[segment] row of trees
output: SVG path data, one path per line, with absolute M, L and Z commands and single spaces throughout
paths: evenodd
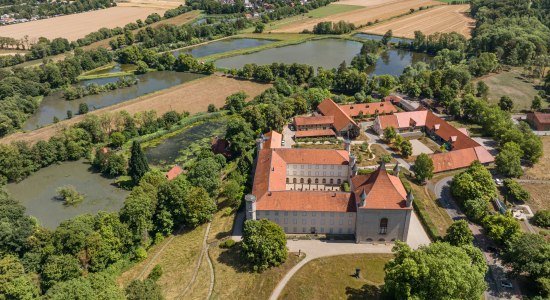
M 313 34 L 342 34 L 349 33 L 355 29 L 355 24 L 344 21 L 340 21 L 335 23 L 328 21 L 324 22 L 321 22 L 313 26 Z M 309 33 L 309 30 L 305 29 L 303 33 Z
M 88 95 L 96 95 L 106 91 L 127 87 L 138 84 L 138 79 L 134 76 L 125 76 L 120 78 L 115 82 L 111 82 L 104 85 L 100 85 L 96 83 L 92 83 L 87 85 L 68 86 L 64 89 L 63 93 L 63 97 L 67 100 L 72 100 L 81 98 Z
M 111 0 L 78 0 L 70 2 L 45 2 L 35 0 L 31 1 L 27 1 L 24 3 L 8 3 L 11 4 L 0 7 L 0 14 L 14 14 L 15 19 L 24 19 L 22 18 L 30 19 L 33 17 L 44 18 L 59 15 L 64 15 L 83 12 L 116 6 L 115 2 Z

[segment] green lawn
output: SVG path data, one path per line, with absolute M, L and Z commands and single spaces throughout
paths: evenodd
M 513 111 L 530 110 L 531 103 L 537 92 L 532 82 L 522 77 L 520 69 L 513 69 L 510 71 L 502 72 L 498 74 L 488 76 L 482 79 L 489 87 L 489 103 L 498 103 L 501 97 L 505 95 L 511 97 L 514 102 L 514 106 Z M 547 106 L 547 104 L 543 102 L 543 106 Z
M 384 279 L 384 265 L 394 256 L 390 254 L 353 254 L 321 258 L 313 260 L 300 269 L 287 284 L 279 299 L 379 299 L 380 287 L 383 283 Z M 361 268 L 361 278 L 357 279 L 353 276 L 356 268 Z
M 308 12 L 307 16 L 313 17 L 316 18 L 320 18 L 340 13 L 348 12 L 351 11 L 364 8 L 363 6 L 346 5 L 336 4 L 331 4 L 326 6 L 315 9 L 309 12 Z

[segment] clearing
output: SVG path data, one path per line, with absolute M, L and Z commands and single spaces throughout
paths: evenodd
M 394 256 L 390 254 L 353 254 L 351 255 L 344 255 L 321 258 L 313 260 L 305 265 L 293 276 L 284 289 L 279 299 L 378 299 L 380 292 L 380 286 L 384 281 L 384 265 Z M 357 267 L 361 270 L 361 278 L 357 279 L 353 276 Z
M 535 164 L 532 168 L 528 168 L 525 172 L 525 174 L 521 179 L 531 179 L 546 180 L 550 180 L 550 136 L 540 136 L 543 143 L 543 149 L 544 153 L 539 162 Z
M 358 26 L 366 24 L 369 22 L 374 22 L 387 19 L 407 13 L 412 9 L 417 9 L 422 6 L 426 7 L 427 6 L 442 5 L 442 3 L 440 2 L 428 0 L 402 0 L 379 5 L 366 8 L 358 9 L 341 13 L 337 13 L 329 16 L 314 18 L 310 18 L 293 22 L 279 29 L 272 30 L 275 32 L 283 32 L 298 33 L 303 31 L 304 29 L 313 30 L 313 26 L 320 22 L 328 21 L 337 22 L 341 20 L 352 23 Z
M 151 7 L 124 7 L 120 6 L 100 10 L 74 14 L 12 25 L 0 27 L 0 36 L 9 37 L 20 39 L 28 35 L 31 42 L 41 37 L 45 37 L 51 39 L 62 37 L 72 41 L 83 37 L 87 34 L 98 30 L 103 27 L 112 28 L 119 26 L 123 26 L 138 19 L 145 20 L 148 15 L 156 12 L 162 16 L 166 9 Z
M 482 79 L 489 87 L 489 102 L 497 104 L 502 96 L 507 95 L 514 101 L 514 106 L 513 111 L 530 110 L 531 103 L 535 95 L 537 95 L 537 91 L 534 86 L 533 82 L 521 75 L 521 68 L 513 68 L 509 71 L 505 71 L 497 74 L 491 74 L 482 78 Z M 546 105 L 544 101 L 542 105 Z
M 550 183 L 543 184 L 527 183 L 521 183 L 521 186 L 529 192 L 531 196 L 531 200 L 526 203 L 535 212 L 541 210 L 550 210 L 550 202 L 548 198 L 548 192 L 550 189 Z
M 155 110 L 159 116 L 170 110 L 174 110 L 180 112 L 187 111 L 192 114 L 206 111 L 209 104 L 213 104 L 217 107 L 223 106 L 227 96 L 240 91 L 244 91 L 249 97 L 254 97 L 262 92 L 272 86 L 267 84 L 261 84 L 244 80 L 238 80 L 222 76 L 212 75 L 164 90 L 111 106 L 103 108 L 91 112 L 88 114 L 102 114 L 110 112 L 126 111 L 132 114 L 149 110 Z M 53 136 L 60 130 L 65 127 L 76 123 L 84 119 L 84 115 L 79 115 L 67 120 L 26 133 L 18 132 L 0 139 L 0 143 L 9 143 L 13 141 L 20 140 L 26 141 L 34 143 L 40 140 L 46 140 Z
M 443 5 L 402 17 L 394 19 L 365 28 L 363 32 L 381 35 L 385 34 L 388 30 L 392 30 L 394 36 L 408 38 L 414 38 L 414 32 L 418 30 L 423 32 L 426 35 L 432 34 L 438 32 L 448 33 L 453 31 L 461 34 L 468 38 L 471 38 L 471 31 L 475 25 L 475 21 L 466 14 L 469 10 L 469 5 Z
M 548 183 L 520 183 L 531 195 L 531 200 L 526 203 L 535 211 L 543 209 L 550 210 L 550 203 L 548 195 L 548 191 L 550 190 L 550 168 L 550 136 L 543 136 L 541 138 L 543 142 L 543 149 L 544 153 L 540 161 L 531 168 L 527 169 L 521 179 L 544 180 L 548 180 Z

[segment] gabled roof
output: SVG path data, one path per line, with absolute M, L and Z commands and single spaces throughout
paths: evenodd
M 318 105 L 318 110 L 325 116 L 334 116 L 334 126 L 337 131 L 341 131 L 342 130 L 351 123 L 355 126 L 357 126 L 356 122 L 347 114 L 341 109 L 339 105 L 338 105 L 330 99 L 326 99 Z
M 331 165 L 349 165 L 349 153 L 344 150 L 320 149 L 311 149 L 289 148 L 282 148 L 280 149 L 274 149 L 274 152 L 278 155 L 288 164 L 308 164 Z
M 394 113 L 398 111 L 392 103 L 388 102 L 375 102 L 371 103 L 352 104 L 344 105 L 340 105 L 340 108 L 348 115 L 352 117 L 358 117 L 361 111 L 365 115 L 373 115 L 377 112 L 380 114 L 385 114 Z
M 308 117 L 295 117 L 294 119 L 295 126 L 319 125 L 332 125 L 334 122 L 334 117 L 332 116 L 312 116 Z
M 335 132 L 331 129 L 321 129 L 317 130 L 308 130 L 296 131 L 295 136 L 296 138 L 315 137 L 334 136 L 336 136 Z
M 494 157 L 482 146 L 478 146 L 476 147 L 468 148 L 450 151 L 450 152 L 439 153 L 431 155 L 432 160 L 434 165 L 434 173 L 453 170 L 463 168 L 469 167 L 473 162 L 477 160 L 484 164 L 485 163 L 489 163 L 494 161 Z
M 176 177 L 182 173 L 183 173 L 183 169 L 180 166 L 176 165 L 170 169 L 165 175 L 168 180 L 172 180 L 176 178 Z
M 281 148 L 282 139 L 282 135 L 280 133 L 273 131 L 271 131 L 263 135 L 266 140 L 264 144 L 264 147 L 267 148 Z
M 354 194 L 356 203 L 360 204 L 361 200 L 361 195 L 363 192 L 367 195 L 363 206 L 358 208 L 383 209 L 412 209 L 412 207 L 407 207 L 406 204 L 407 193 L 403 185 L 398 177 L 388 174 L 385 167 L 380 167 L 374 172 L 367 175 L 359 175 L 352 178 L 352 185 L 354 189 Z
M 263 197 L 261 201 L 258 201 L 256 206 L 257 210 L 312 211 L 337 212 L 352 212 L 356 211 L 356 207 L 350 196 L 350 193 L 338 192 L 312 191 L 308 191 L 304 192 L 300 191 L 275 191 L 269 193 Z
M 527 115 L 537 121 L 538 123 L 543 124 L 550 124 L 550 115 L 549 113 L 531 112 Z

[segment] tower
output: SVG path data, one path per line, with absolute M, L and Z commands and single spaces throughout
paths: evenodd
M 414 197 L 412 191 L 409 191 L 407 194 L 406 205 L 407 207 L 411 207 L 413 203 L 414 199 Z
M 393 170 L 393 176 L 399 177 L 400 168 L 399 163 L 400 162 L 397 162 Z
M 251 194 L 247 194 L 245 197 L 246 215 L 246 219 L 249 220 L 255 220 L 256 218 L 256 198 L 255 196 Z

